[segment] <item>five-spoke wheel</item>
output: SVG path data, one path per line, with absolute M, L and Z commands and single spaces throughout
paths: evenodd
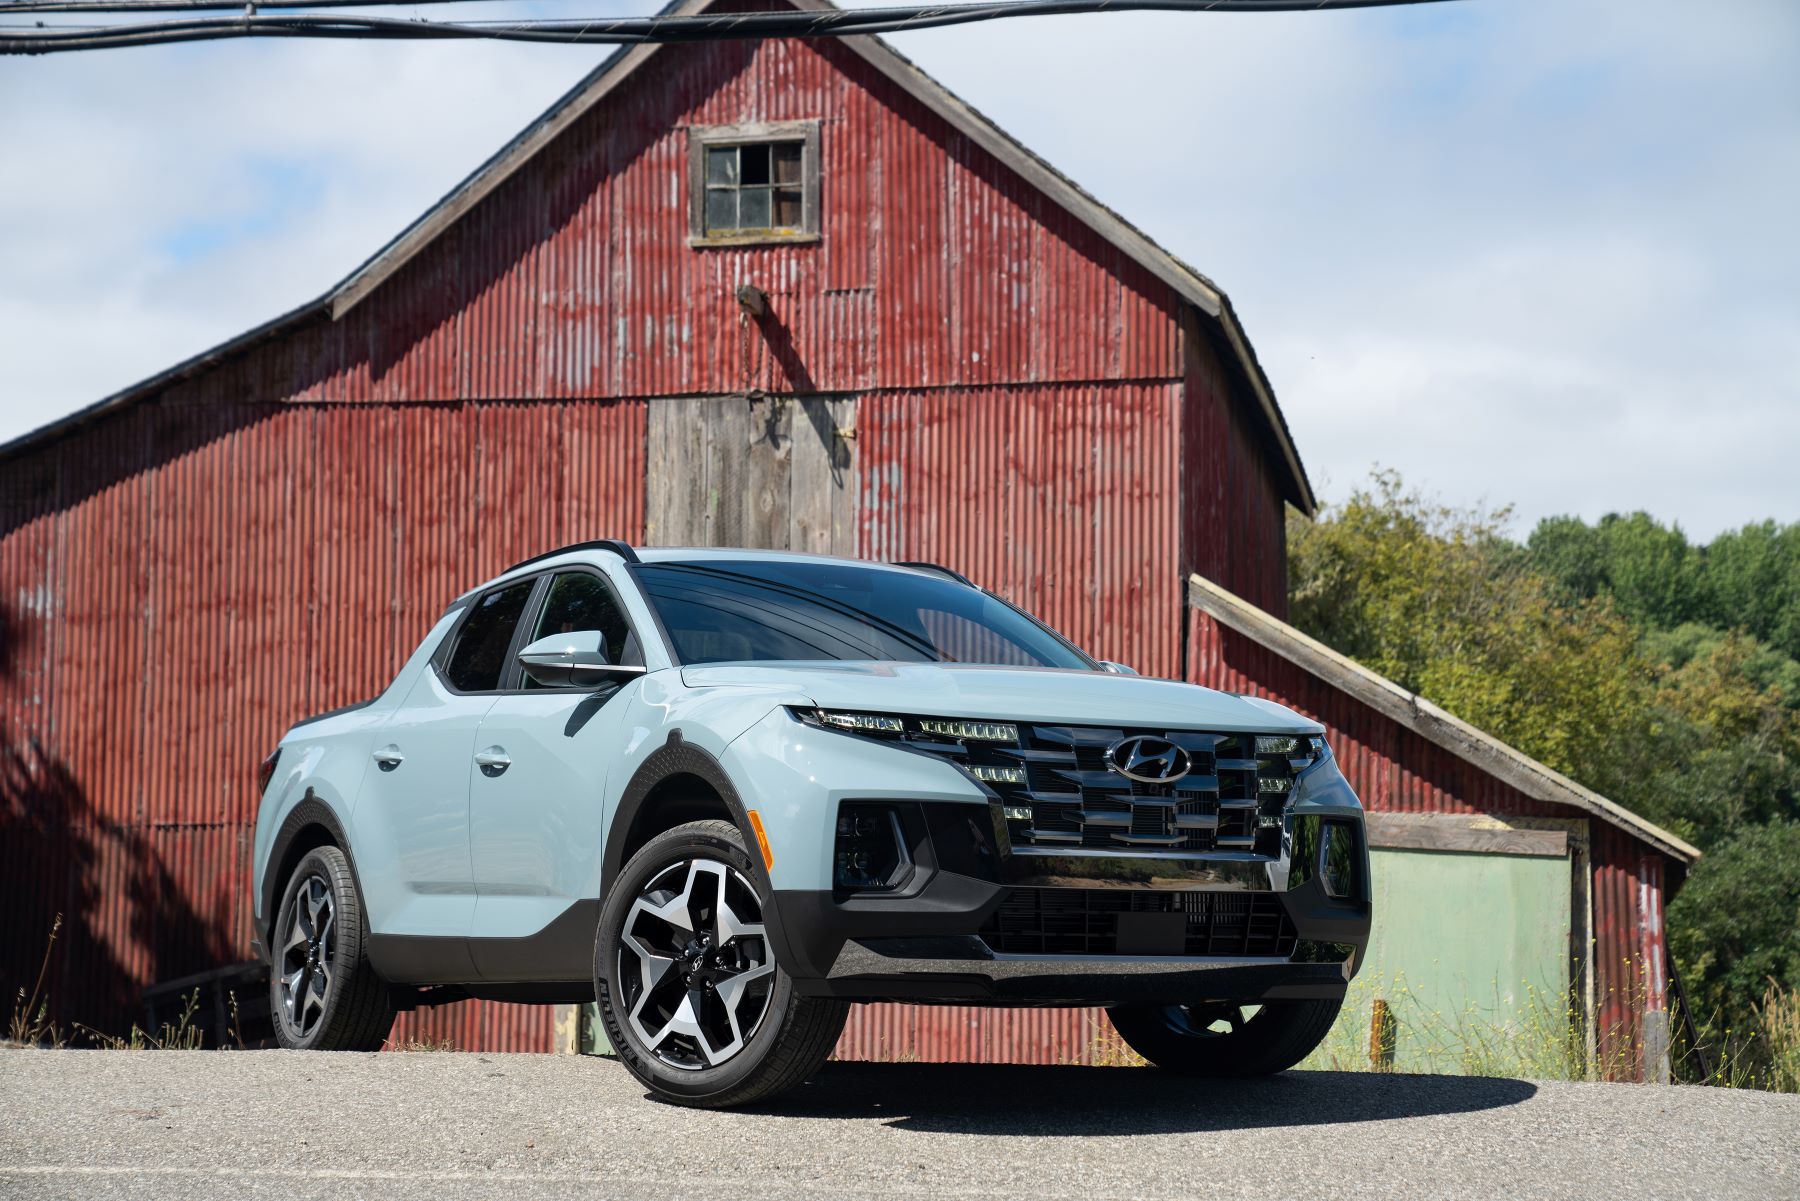
M 666 1064 L 684 1071 L 719 1066 L 741 1051 L 768 1011 L 775 968 L 768 948 L 755 887 L 738 870 L 716 860 L 696 858 L 670 864 L 643 886 L 628 912 L 619 940 L 618 971 L 627 1018 L 644 1047 Z
M 596 991 L 606 1031 L 623 1064 L 659 1097 L 682 1104 L 715 1107 L 746 1104 L 800 1084 L 825 1061 L 841 1032 L 848 1006 L 837 1000 L 800 996 L 778 964 L 763 921 L 768 894 L 760 863 L 753 865 L 738 827 L 726 821 L 693 822 L 659 834 L 638 850 L 608 889 L 596 937 Z

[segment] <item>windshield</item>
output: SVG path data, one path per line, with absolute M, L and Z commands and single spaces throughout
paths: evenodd
M 978 590 L 938 576 L 842 563 L 747 559 L 647 563 L 633 569 L 681 661 L 687 664 L 765 660 L 884 660 L 1091 669 L 1093 662 L 1018 610 Z

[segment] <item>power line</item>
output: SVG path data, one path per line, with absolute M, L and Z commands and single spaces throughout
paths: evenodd
M 269 4 L 244 3 L 242 15 L 169 20 L 107 26 L 42 25 L 26 32 L 0 34 L 0 54 L 37 54 L 251 37 L 395 39 L 481 39 L 565 44 L 630 44 L 833 37 L 912 31 L 1015 17 L 1139 11 L 1200 12 L 1278 12 L 1350 9 L 1447 2 L 1443 0 L 1003 0 L 963 5 L 737 13 L 682 16 L 469 22 L 402 20 L 375 16 L 261 12 L 257 9 L 351 7 L 354 0 L 271 0 Z M 204 12 L 241 6 L 220 0 L 19 0 L 0 4 L 0 13 L 121 11 Z M 418 2 L 422 0 L 366 0 L 355 7 Z

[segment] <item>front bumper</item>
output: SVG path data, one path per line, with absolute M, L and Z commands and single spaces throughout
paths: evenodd
M 839 895 L 827 890 L 778 890 L 774 895 L 776 953 L 802 994 L 850 999 L 1058 1005 L 1104 1005 L 1139 1002 L 1260 1001 L 1340 997 L 1360 964 L 1372 922 L 1365 883 L 1354 898 L 1329 897 L 1316 873 L 1290 871 L 1289 837 L 1280 860 L 1237 855 L 1131 859 L 1113 855 L 1050 857 L 1011 852 L 1004 844 L 1004 827 L 970 821 L 967 805 L 921 806 L 920 874 L 904 895 Z M 1253 940 L 1236 924 L 1224 940 L 1241 953 L 1146 953 L 1125 939 L 1122 911 L 1154 910 L 1179 927 L 1175 937 L 1186 949 L 1209 944 L 1205 914 L 1257 912 L 1272 934 Z M 1005 909 L 1029 893 L 1027 909 L 1053 911 L 1076 905 L 1084 943 L 1131 953 L 1061 953 L 996 949 L 1007 944 Z M 1068 945 L 1067 936 L 1041 940 Z

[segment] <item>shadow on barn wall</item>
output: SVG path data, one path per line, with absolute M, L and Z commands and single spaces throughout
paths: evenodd
M 237 957 L 220 927 L 192 908 L 143 829 L 98 820 L 80 781 L 64 761 L 47 748 L 37 733 L 0 719 L 0 872 L 7 917 L 0 935 L 0 1017 L 9 1021 L 44 974 L 40 999 L 63 1034 L 73 1034 L 76 1023 L 107 1033 L 124 1034 L 141 1018 L 139 995 L 144 984 L 213 966 Z M 15 683 L 19 659 L 34 641 L 13 604 L 0 597 L 0 685 Z M 49 939 L 59 913 L 63 926 L 52 948 Z

